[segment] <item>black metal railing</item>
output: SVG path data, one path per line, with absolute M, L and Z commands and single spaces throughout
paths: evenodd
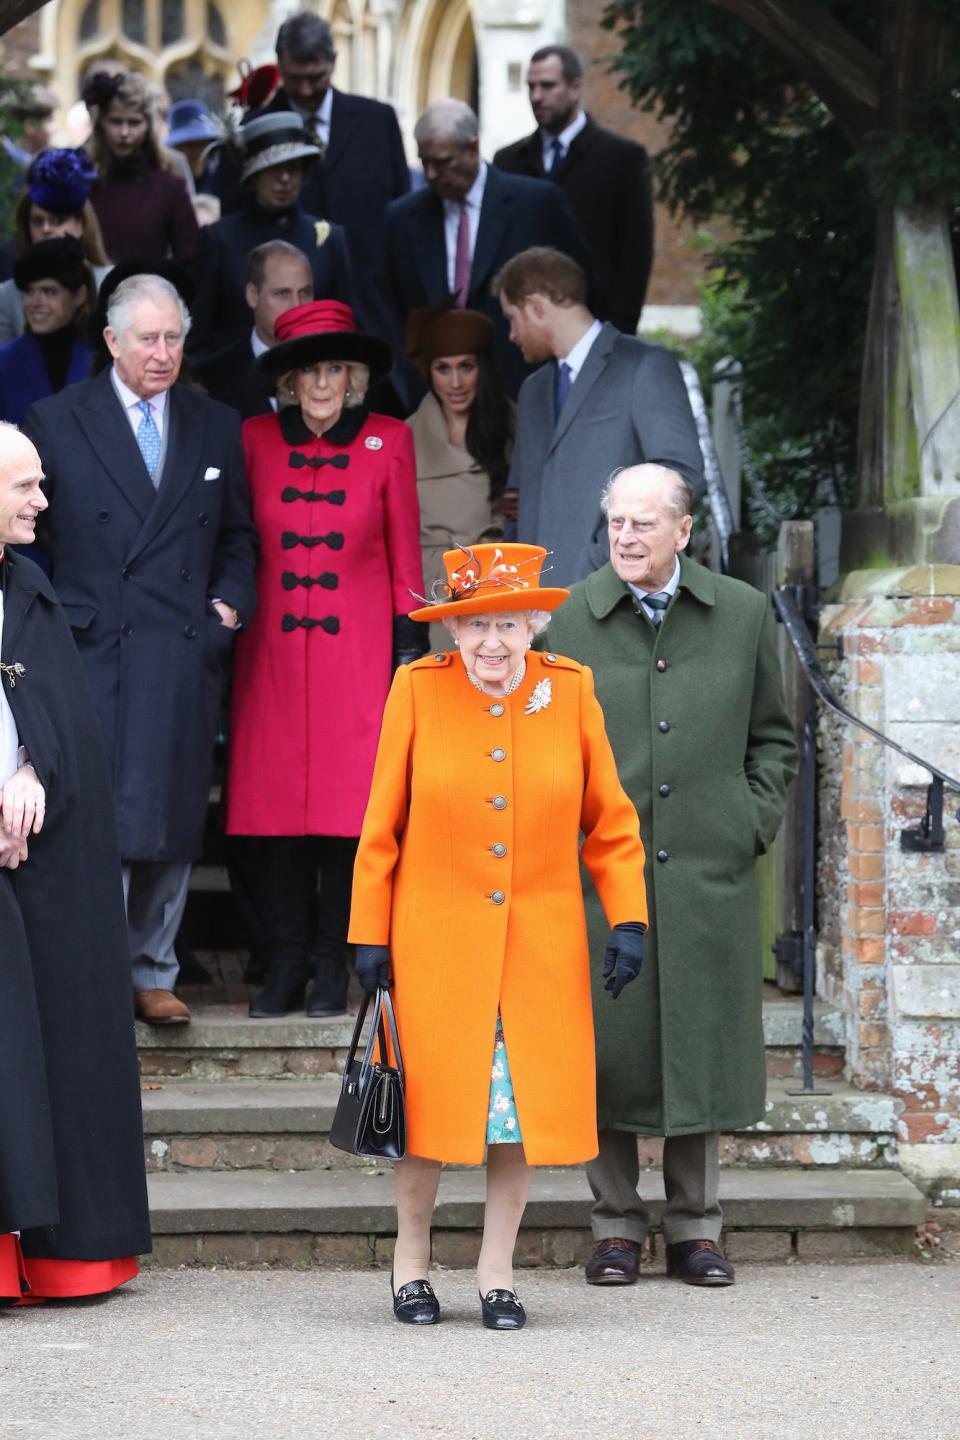
M 816 918 L 815 895 L 816 833 L 816 709 L 818 701 L 848 724 L 854 725 L 929 774 L 926 811 L 918 827 L 900 831 L 900 847 L 911 852 L 936 853 L 944 851 L 944 789 L 960 794 L 960 782 L 926 759 L 915 754 L 850 711 L 835 695 L 819 661 L 818 647 L 837 652 L 837 646 L 817 647 L 809 625 L 817 619 L 816 589 L 810 584 L 776 588 L 772 594 L 774 607 L 807 681 L 804 714 L 801 773 L 803 830 L 802 937 L 778 937 L 781 954 L 799 939 L 794 948 L 802 952 L 803 1008 L 802 1058 L 803 1087 L 788 1093 L 800 1096 L 830 1093 L 814 1089 L 813 1072 L 814 1029 L 814 999 L 816 968 Z

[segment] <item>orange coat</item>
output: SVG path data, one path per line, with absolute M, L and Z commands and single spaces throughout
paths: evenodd
M 578 858 L 583 857 L 611 924 L 647 920 L 643 853 L 636 811 L 620 785 L 589 668 L 562 657 L 528 652 L 525 682 L 501 703 L 474 689 L 457 654 L 435 655 L 397 670 L 386 706 L 372 785 L 355 867 L 349 939 L 354 943 L 390 945 L 400 1039 L 407 1076 L 408 1152 L 457 1164 L 483 1160 L 496 1016 L 500 1009 L 526 1157 L 533 1164 L 573 1164 L 596 1155 L 595 1059 L 586 929 Z M 537 681 L 550 681 L 551 702 L 537 713 L 524 713 Z

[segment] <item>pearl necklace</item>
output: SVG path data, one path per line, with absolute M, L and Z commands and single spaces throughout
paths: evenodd
M 524 657 L 504 691 L 504 697 L 511 695 L 523 681 L 526 669 L 526 662 Z M 467 670 L 467 676 L 474 688 L 484 694 L 488 694 L 471 671 Z

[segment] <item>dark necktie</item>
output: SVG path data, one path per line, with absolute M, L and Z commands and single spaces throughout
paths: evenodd
M 663 615 L 669 604 L 672 597 L 668 592 L 662 591 L 645 595 L 641 603 L 653 612 L 649 617 L 655 628 L 659 628 L 663 619 Z
M 549 163 L 547 167 L 547 173 L 553 173 L 562 161 L 565 156 L 565 148 L 559 137 L 555 137 L 553 140 L 549 149 Z
M 565 362 L 561 362 L 557 365 L 554 384 L 555 416 L 559 420 L 562 409 L 570 390 L 572 383 L 572 370 Z

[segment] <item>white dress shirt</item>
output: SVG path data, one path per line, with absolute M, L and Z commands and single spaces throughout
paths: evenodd
M 140 407 L 142 398 L 134 393 L 120 378 L 114 365 L 111 370 L 111 380 L 129 422 L 135 438 L 144 415 Z M 152 416 L 162 441 L 168 392 L 162 391 L 148 399 Z
M 672 597 L 676 592 L 679 586 L 681 571 L 679 557 L 675 562 L 674 573 L 666 584 L 653 590 L 645 590 L 628 582 L 629 588 L 632 592 L 643 605 L 645 613 L 652 619 L 656 611 L 656 607 L 651 607 L 646 604 L 646 599 L 649 594 L 666 594 Z
M 457 238 L 460 220 L 461 205 L 458 201 L 443 200 L 448 288 L 451 294 L 454 290 Z M 474 257 L 482 203 L 488 168 L 486 162 L 481 161 L 477 177 L 464 199 L 463 203 L 467 209 L 469 228 L 471 265 Z
M 562 152 L 557 161 L 558 165 L 568 153 L 571 144 L 578 134 L 586 127 L 587 117 L 583 111 L 579 111 L 576 117 L 563 131 L 555 135 L 545 130 L 541 130 L 543 165 L 544 169 L 548 174 L 552 166 L 553 150 L 554 142 L 558 140 L 562 147 Z
M 575 382 L 588 357 L 594 343 L 601 332 L 602 326 L 600 320 L 595 320 L 581 338 L 571 349 L 566 356 L 557 356 L 557 365 L 566 364 L 571 373 L 570 380 L 571 385 Z
M 20 742 L 14 717 L 7 698 L 6 691 L 9 682 L 4 674 L 0 671 L 0 785 L 5 784 L 17 769 L 17 754 Z M 2 644 L 3 618 L 4 614 L 2 589 L 0 591 L 0 644 Z

